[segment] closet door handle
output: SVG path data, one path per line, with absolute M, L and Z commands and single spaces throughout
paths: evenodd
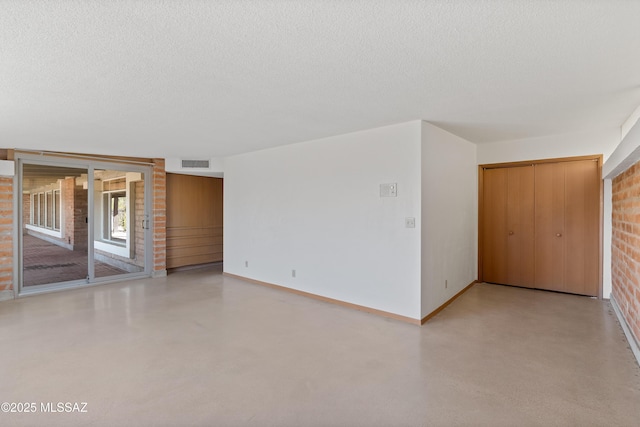
M 562 237 L 562 234 L 561 233 L 557 233 L 556 236 L 557 237 Z
M 514 235 L 514 232 L 513 231 L 509 231 L 508 235 L 509 234 L 510 235 Z

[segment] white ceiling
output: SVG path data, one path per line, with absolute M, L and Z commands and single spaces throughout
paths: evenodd
M 16 1 L 0 1 L 0 147 L 151 157 L 223 156 L 423 118 L 470 140 L 480 143 L 619 127 L 640 103 L 640 1 L 592 0 L 558 1 L 186 1 Z

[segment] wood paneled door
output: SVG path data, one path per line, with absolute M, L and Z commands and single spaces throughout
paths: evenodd
M 480 167 L 479 278 L 487 282 L 558 291 L 599 297 L 600 290 L 601 204 L 601 156 L 586 157 L 500 165 L 484 165 Z
M 483 258 L 484 264 L 484 280 L 489 282 L 530 287 L 534 285 L 534 248 L 533 244 L 534 232 L 534 169 L 532 165 L 519 167 L 487 169 L 484 175 L 484 197 L 485 215 L 483 215 L 483 226 L 486 234 L 489 238 L 484 239 L 483 253 L 492 254 Z

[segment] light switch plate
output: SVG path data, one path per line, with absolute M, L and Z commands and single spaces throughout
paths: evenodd
M 405 227 L 408 228 L 415 228 L 415 218 L 413 217 L 406 217 L 405 220 Z

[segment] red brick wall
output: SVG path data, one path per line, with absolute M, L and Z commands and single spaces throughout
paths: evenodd
M 31 194 L 25 194 L 22 196 L 23 202 L 23 216 L 22 220 L 23 228 L 22 232 L 25 233 L 26 231 L 26 224 L 30 224 L 31 222 Z
M 63 240 L 72 246 L 74 250 L 86 250 L 88 246 L 88 224 L 85 222 L 88 215 L 88 192 L 81 186 L 77 186 L 75 178 L 67 178 L 62 182 L 61 194 L 62 208 L 64 211 L 64 231 Z
M 166 180 L 165 163 L 163 159 L 154 159 L 153 175 L 152 179 L 153 185 L 153 208 L 152 212 L 153 228 L 153 274 L 160 274 L 166 273 Z
M 613 180 L 612 189 L 612 293 L 637 341 L 640 341 L 640 163 L 636 163 Z
M 88 191 L 81 186 L 74 186 L 74 197 L 73 201 L 74 205 L 74 239 L 73 237 L 74 245 L 74 251 L 86 251 L 88 247 L 88 225 L 87 221 L 88 213 Z
M 64 220 L 63 231 L 63 238 L 68 244 L 73 245 L 74 243 L 74 208 L 73 198 L 75 183 L 75 178 L 67 178 L 62 182 L 61 191 L 61 198 L 62 208 L 64 212 L 63 216 Z
M 0 177 L 0 291 L 13 290 L 13 178 Z

